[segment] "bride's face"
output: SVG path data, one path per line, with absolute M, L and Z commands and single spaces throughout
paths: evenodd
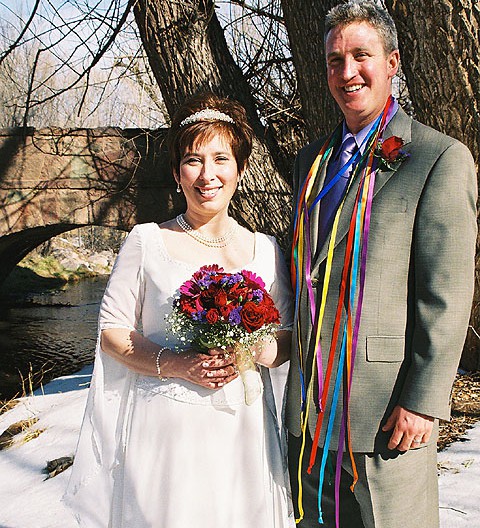
M 181 186 L 186 198 L 188 210 L 203 214 L 214 214 L 227 210 L 231 199 L 236 189 L 240 172 L 229 141 L 220 135 L 216 135 L 204 143 L 194 143 L 191 149 L 185 152 L 180 162 L 179 174 L 177 178 Z

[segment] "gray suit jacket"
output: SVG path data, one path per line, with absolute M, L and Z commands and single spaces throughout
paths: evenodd
M 350 404 L 353 450 L 359 452 L 383 450 L 390 435 L 381 432 L 381 427 L 397 403 L 413 411 L 447 420 L 450 414 L 449 397 L 468 326 L 474 283 L 474 262 L 476 235 L 476 172 L 471 154 L 463 144 L 413 120 L 400 109 L 386 128 L 384 139 L 394 135 L 405 139 L 404 150 L 411 155 L 396 171 L 378 171 L 372 208 L 363 308 Z M 356 180 L 348 193 L 340 219 L 328 298 L 321 339 L 325 366 L 333 326 L 349 222 L 358 185 Z M 289 376 L 286 415 L 287 429 L 296 436 L 300 435 L 300 414 L 301 394 L 296 346 L 297 338 L 294 331 L 292 359 Z M 319 304 L 327 246 L 317 247 L 318 208 L 311 218 L 312 250 L 315 254 L 312 266 L 312 279 Z M 304 354 L 304 363 L 311 364 L 312 330 L 309 323 L 306 287 L 302 284 L 302 293 L 296 318 L 301 317 L 303 331 L 300 337 Z M 304 147 L 297 157 L 294 176 L 298 190 L 323 142 L 318 141 Z M 309 428 L 313 436 L 317 413 L 314 403 L 310 407 Z M 331 449 L 337 449 L 339 411 Z M 317 192 L 321 189 L 325 174 L 319 174 Z

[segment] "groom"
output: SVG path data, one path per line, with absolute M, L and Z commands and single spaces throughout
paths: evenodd
M 465 337 L 472 301 L 476 231 L 476 174 L 471 154 L 463 144 L 408 117 L 391 96 L 393 80 L 400 61 L 395 26 L 389 14 L 374 3 L 350 1 L 332 8 L 325 21 L 325 43 L 329 89 L 344 114 L 344 122 L 329 136 L 304 147 L 297 157 L 294 174 L 297 204 L 292 257 L 297 303 L 293 356 L 289 376 L 286 421 L 289 432 L 289 463 L 297 518 L 300 527 L 337 526 L 344 528 L 434 528 L 438 526 L 438 488 L 436 468 L 436 444 L 439 419 L 449 419 L 449 397 Z

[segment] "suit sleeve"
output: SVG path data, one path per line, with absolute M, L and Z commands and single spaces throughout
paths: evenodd
M 413 305 L 414 328 L 412 338 L 412 358 L 398 404 L 410 410 L 441 419 L 450 419 L 450 393 L 464 343 L 471 309 L 474 281 L 477 226 L 476 215 L 477 183 L 475 167 L 469 150 L 462 144 L 455 141 L 445 149 L 434 165 L 427 179 L 418 207 L 415 221 L 411 270 L 414 274 Z

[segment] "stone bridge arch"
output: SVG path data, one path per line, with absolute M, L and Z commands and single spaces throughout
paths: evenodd
M 164 221 L 183 205 L 183 198 L 176 193 L 163 144 L 166 131 L 123 130 L 115 128 L 87 129 L 62 129 L 56 128 L 34 129 L 13 128 L 0 130 L 0 284 L 5 279 L 19 261 L 40 244 L 52 237 L 75 228 L 93 225 L 129 230 L 135 223 L 151 221 Z

